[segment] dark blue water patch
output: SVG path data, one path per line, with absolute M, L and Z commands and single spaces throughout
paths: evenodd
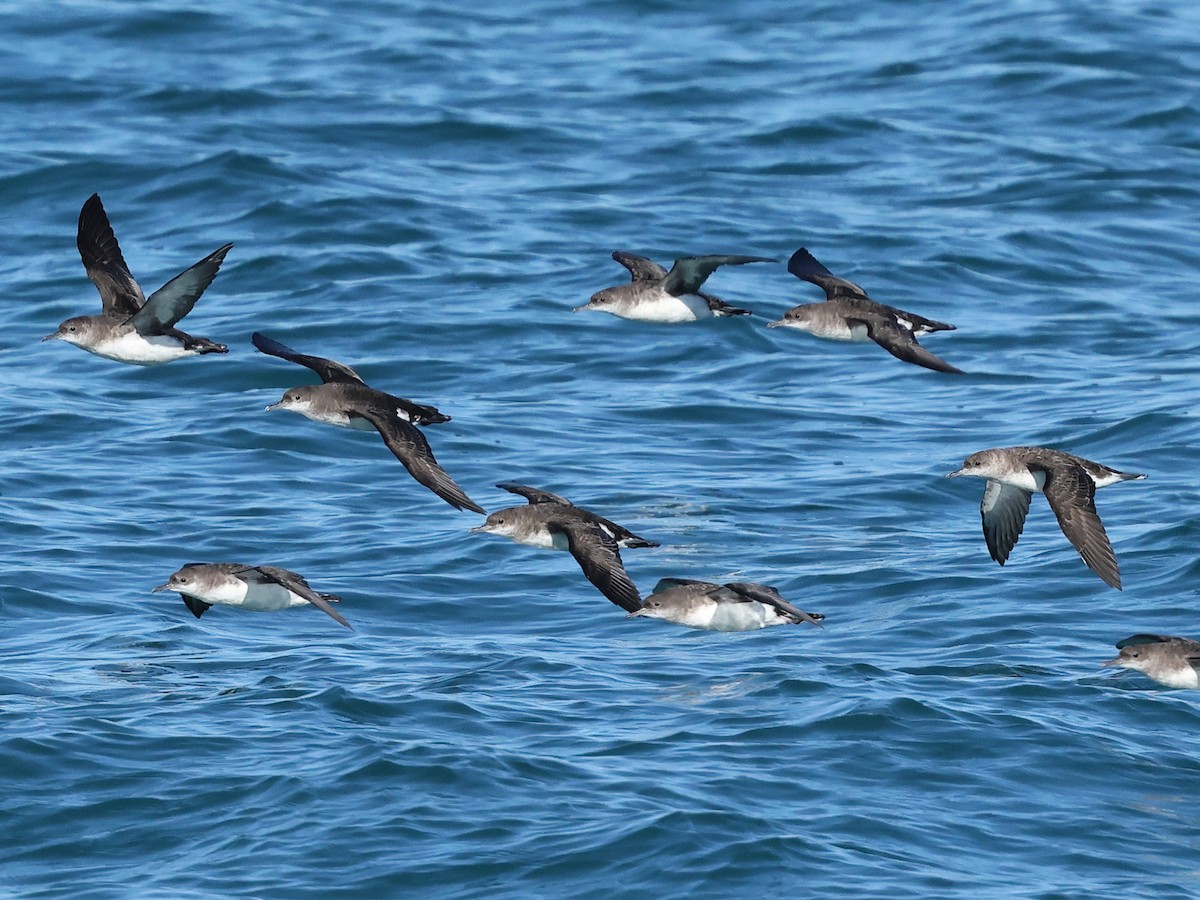
M 255 109 L 264 111 L 276 108 L 280 101 L 278 94 L 261 89 L 244 88 L 234 89 L 217 88 L 208 90 L 195 86 L 168 85 L 152 87 L 135 100 L 140 106 L 148 107 L 146 111 L 161 115 L 191 115 L 201 108 L 215 115 L 228 115 L 232 113 L 243 113 Z

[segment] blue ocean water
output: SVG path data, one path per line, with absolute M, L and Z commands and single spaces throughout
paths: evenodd
M 1141 630 L 1200 636 L 1195 472 L 1200 463 L 1196 216 L 1200 194 L 1200 10 L 1189 2 L 744 3 L 705 11 L 680 2 L 517 0 L 500 8 L 412 2 L 5 4 L 0 155 L 3 405 L 0 572 L 0 887 L 16 896 L 798 896 L 1183 897 L 1200 893 L 1196 696 L 1100 666 L 1118 639 Z M 254 352 L 252 330 L 352 365 L 371 383 L 454 416 L 426 433 L 445 469 L 489 510 L 515 504 L 492 484 L 513 479 L 565 494 L 664 544 L 624 555 L 644 594 L 662 576 L 765 582 L 826 619 L 825 626 L 718 635 L 625 618 L 584 580 L 571 558 L 467 533 L 480 517 L 454 511 L 412 481 L 378 439 L 263 409 L 312 373 Z M 959 326 L 923 343 L 972 375 L 954 378 L 900 363 L 873 345 L 832 345 L 747 318 L 668 327 L 569 311 L 627 274 L 608 258 L 617 247 L 659 259 L 710 251 L 787 257 L 801 245 L 879 299 Z M 99 310 L 74 248 L 77 210 L 93 191 L 101 193 L 130 266 L 148 291 L 227 240 L 236 246 L 184 327 L 230 345 L 230 353 L 137 370 L 39 339 L 67 316 Z M 1023 443 L 1057 446 L 1150 478 L 1105 490 L 1097 499 L 1126 583 L 1117 593 L 1082 566 L 1041 497 L 1007 566 L 990 561 L 978 524 L 979 481 L 942 479 L 977 449 Z M 351 633 L 313 609 L 256 615 L 218 607 L 199 620 L 155 584 L 192 559 L 277 563 L 340 595 Z M 775 265 L 720 269 L 710 290 L 770 318 L 821 295 Z

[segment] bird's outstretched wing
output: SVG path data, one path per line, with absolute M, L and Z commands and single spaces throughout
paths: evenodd
M 580 566 L 585 576 L 610 601 L 629 612 L 640 609 L 642 604 L 640 595 L 624 568 L 616 541 L 596 524 L 570 519 L 551 521 L 547 523 L 551 529 L 560 531 L 566 535 L 570 552 Z
M 330 601 L 339 599 L 332 595 L 323 595 L 313 590 L 302 576 L 288 570 L 272 566 L 258 566 L 251 571 L 261 579 L 273 582 L 300 596 L 347 628 L 352 628 L 349 622 L 330 605 Z M 243 577 L 252 577 L 248 571 Z
M 252 344 L 262 352 L 303 366 L 312 370 L 326 383 L 338 382 L 342 383 L 365 384 L 362 378 L 349 366 L 333 360 L 298 353 L 285 345 L 258 332 L 254 332 L 251 336 Z
M 186 607 L 192 612 L 195 617 L 199 619 L 213 604 L 208 603 L 194 596 L 180 593 L 181 598 Z
M 84 204 L 79 215 L 77 235 L 77 246 L 88 276 L 100 293 L 103 313 L 121 316 L 132 316 L 145 304 L 144 294 L 129 270 L 98 194 L 93 194 Z
M 868 315 L 861 318 L 848 318 L 847 322 L 856 323 L 860 322 L 866 327 L 869 338 L 896 358 L 933 370 L 947 373 L 964 374 L 962 370 L 948 363 L 918 344 L 912 332 L 898 325 L 885 316 Z
M 655 585 L 650 594 L 655 594 L 660 593 L 671 588 L 683 586 L 699 586 L 709 590 L 718 589 L 722 586 L 715 583 L 692 579 L 669 577 L 665 577 L 660 579 Z
M 486 510 L 471 500 L 437 462 L 426 438 L 416 427 L 400 419 L 394 410 L 371 407 L 355 411 L 368 420 L 379 432 L 388 448 L 405 467 L 413 478 L 448 503 L 458 509 L 468 509 L 486 516 Z
M 175 325 L 190 312 L 199 298 L 214 279 L 226 255 L 233 245 L 229 242 L 170 280 L 147 298 L 145 303 L 129 320 L 138 333 L 144 336 L 160 335 Z
M 1108 585 L 1121 590 L 1121 580 L 1114 552 L 1094 504 L 1095 483 L 1082 466 L 1072 463 L 1046 466 L 1046 477 L 1043 490 L 1050 505 L 1057 517 L 1062 530 L 1088 566 Z
M 573 506 L 572 502 L 564 497 L 547 491 L 513 482 L 496 483 L 497 488 L 525 497 L 530 504 L 554 504 L 566 506 Z
M 983 531 L 991 557 L 1001 565 L 1005 563 L 1023 531 L 1032 496 L 1027 490 L 988 479 L 980 507 Z
M 726 587 L 748 600 L 755 601 L 773 607 L 797 623 L 802 622 L 808 622 L 818 628 L 825 615 L 818 613 L 809 613 L 800 609 L 784 599 L 775 588 L 755 583 L 728 583 Z
M 673 267 L 662 282 L 662 287 L 667 293 L 677 296 L 696 293 L 710 275 L 722 265 L 740 265 L 758 262 L 777 262 L 773 259 L 754 256 L 726 255 L 699 256 L 683 257 L 675 260 Z
M 612 252 L 612 258 L 623 266 L 630 272 L 632 282 L 659 281 L 667 276 L 667 270 L 653 260 L 623 251 L 618 250 Z
M 868 298 L 867 292 L 858 285 L 835 275 L 822 264 L 805 248 L 801 247 L 793 254 L 788 263 L 788 271 L 796 277 L 819 286 L 825 291 L 828 300 L 838 296 L 853 296 Z

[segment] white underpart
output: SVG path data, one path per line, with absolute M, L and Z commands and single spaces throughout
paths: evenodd
M 779 616 L 775 607 L 756 602 L 727 602 L 716 604 L 716 609 L 707 627 L 712 630 L 725 631 L 741 631 L 758 629 L 786 623 L 788 620 Z
M 93 346 L 78 343 L 67 336 L 65 340 L 102 357 L 131 364 L 147 366 L 161 364 L 185 357 L 197 355 L 197 351 L 185 349 L 180 341 L 170 336 L 156 335 L 145 337 L 133 330 L 116 338 L 100 342 Z
M 252 611 L 275 611 L 295 606 L 308 605 L 308 601 L 281 585 L 273 583 L 251 584 L 235 577 L 228 577 L 202 594 L 187 590 L 185 584 L 185 592 L 193 595 L 208 603 L 240 607 Z
M 788 319 L 780 321 L 780 327 L 792 328 L 804 331 L 823 339 L 847 342 L 866 342 L 870 340 L 868 336 L 866 326 L 858 324 L 852 326 L 840 318 L 832 321 L 818 322 L 810 320 Z
M 649 299 L 641 299 L 629 305 L 614 304 L 617 308 L 612 310 L 613 314 L 630 320 L 669 323 L 693 321 L 712 317 L 712 313 L 705 299 L 695 294 L 676 296 L 660 290 L 655 296 Z
M 1171 687 L 1194 689 L 1200 687 L 1200 676 L 1190 665 L 1181 669 L 1172 670 L 1168 673 L 1157 673 L 1160 682 Z
M 1167 686 L 1177 688 L 1200 688 L 1200 675 L 1191 665 L 1185 665 L 1179 668 L 1171 669 L 1155 666 L 1149 661 L 1142 665 L 1143 660 L 1133 660 L 1127 663 L 1121 663 L 1125 667 L 1139 671 Z
M 526 543 L 514 535 L 514 526 L 510 524 L 504 524 L 486 523 L 478 528 L 481 532 L 501 536 L 508 537 L 519 543 Z
M 483 526 L 482 530 L 490 534 L 507 537 L 517 543 L 541 549 L 568 550 L 568 544 L 566 535 L 560 532 L 554 531 L 545 526 L 539 526 L 532 528 L 521 528 L 516 522 L 501 524 L 491 524 Z
M 336 426 L 357 428 L 362 427 L 372 427 L 364 419 L 358 419 L 365 424 L 359 427 L 347 414 L 336 411 L 326 410 L 317 411 L 310 400 L 301 400 L 290 402 L 279 408 L 298 413 L 314 421 Z
M 1030 470 L 1026 467 L 1020 466 L 1014 469 L 1000 464 L 991 464 L 961 471 L 963 475 L 986 478 L 990 480 L 1036 493 L 1042 492 L 1045 483 L 1046 473 L 1040 470 Z
M 542 549 L 565 551 L 569 549 L 568 542 L 566 535 L 558 531 L 553 531 L 547 527 L 543 526 L 524 532 L 519 535 L 514 532 L 507 532 L 506 535 L 516 542 L 524 545 Z
M 717 631 L 730 632 L 754 630 L 787 623 L 787 619 L 780 617 L 774 607 L 756 602 L 719 602 L 711 600 L 705 602 L 690 604 L 682 609 L 666 607 L 654 612 L 651 606 L 650 617 L 661 618 L 688 627 Z
M 649 598 L 645 603 L 646 617 L 663 619 L 683 626 L 704 629 L 709 629 L 717 607 L 715 600 L 678 607 L 670 606 L 656 608 L 653 604 L 653 598 Z
M 1015 487 L 1019 487 L 1032 492 L 1039 493 L 1043 491 L 1046 479 L 1046 471 L 1038 470 L 1030 470 L 1026 468 L 1021 468 L 1014 472 L 1009 472 L 1003 482 Z

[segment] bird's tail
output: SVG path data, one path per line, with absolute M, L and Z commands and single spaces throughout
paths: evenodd
M 654 541 L 634 536 L 626 539 L 622 546 L 629 549 L 650 548 L 659 547 L 661 543 Z
M 727 303 L 712 310 L 714 316 L 719 317 L 729 317 L 754 315 L 751 311 L 746 309 L 737 307 Z
M 223 354 L 228 353 L 228 349 L 227 345 L 215 342 L 205 338 L 193 338 L 185 345 L 185 349 L 194 350 L 201 355 L 215 353 L 219 353 Z
M 417 404 L 413 404 L 412 417 L 413 424 L 424 425 L 437 424 L 451 421 L 451 417 L 442 413 L 434 407 Z
M 807 621 L 815 626 L 820 627 L 820 622 L 825 619 L 824 613 L 810 612 L 799 610 L 802 616 L 789 615 L 788 618 L 795 624 L 800 624 Z

